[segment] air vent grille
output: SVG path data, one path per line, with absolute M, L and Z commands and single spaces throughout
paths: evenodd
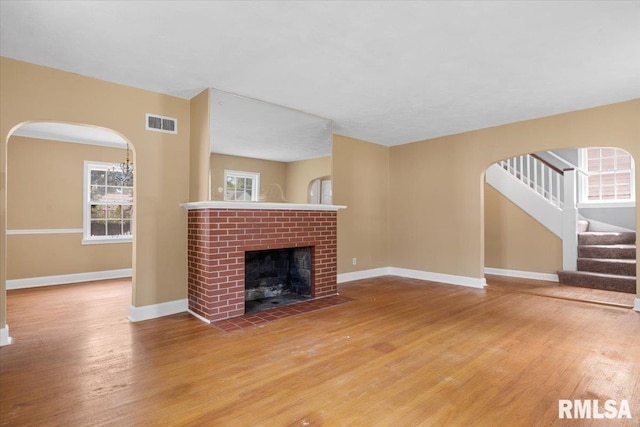
M 161 116 L 147 113 L 146 116 L 146 129 L 148 130 L 168 133 L 177 134 L 177 119 L 175 118 Z

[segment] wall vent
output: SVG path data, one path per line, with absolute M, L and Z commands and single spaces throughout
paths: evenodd
M 175 118 L 161 116 L 147 113 L 146 116 L 146 130 L 177 134 L 177 119 Z

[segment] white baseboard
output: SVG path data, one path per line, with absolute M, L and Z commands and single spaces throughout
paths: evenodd
M 211 324 L 212 322 L 204 317 L 188 309 L 187 308 L 187 312 L 203 322 L 208 323 L 206 324 Z
M 0 346 L 3 346 L 12 344 L 12 339 L 9 335 L 9 329 L 8 325 L 6 325 L 2 328 L 0 328 Z
M 137 322 L 180 313 L 188 311 L 188 301 L 185 297 L 185 299 L 178 300 L 138 307 L 130 306 L 128 319 L 132 322 Z
M 636 297 L 634 303 L 634 310 L 640 312 L 640 297 Z
M 383 276 L 388 275 L 392 275 L 423 280 L 470 287 L 477 288 L 484 288 L 486 282 L 484 278 L 475 278 L 464 276 L 460 276 L 408 269 L 393 267 L 384 267 L 380 268 L 340 274 L 338 276 L 337 282 L 342 283 L 350 281 Z
M 486 280 L 483 278 L 477 278 L 453 275 L 408 269 L 392 267 L 389 267 L 389 274 L 404 277 L 437 282 L 441 283 L 464 286 L 483 289 L 486 284 Z
M 524 271 L 504 269 L 485 267 L 484 272 L 488 274 L 503 276 L 513 277 L 556 282 L 560 282 L 557 274 L 543 273 Z
M 109 270 L 105 271 L 91 272 L 51 276 L 46 276 L 31 278 L 6 280 L 6 290 L 29 288 L 56 285 L 111 279 L 132 277 L 132 268 L 127 269 Z
M 365 270 L 339 274 L 337 276 L 337 283 L 342 283 L 351 281 L 364 279 L 383 276 L 390 274 L 389 267 L 380 268 Z

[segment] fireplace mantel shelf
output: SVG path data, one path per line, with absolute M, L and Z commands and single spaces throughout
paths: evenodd
M 321 211 L 336 211 L 340 209 L 346 209 L 346 206 L 338 205 L 312 204 L 283 203 L 261 202 L 245 202 L 223 201 L 202 201 L 198 202 L 181 203 L 181 206 L 188 210 L 199 209 L 236 209 L 259 210 L 298 210 Z

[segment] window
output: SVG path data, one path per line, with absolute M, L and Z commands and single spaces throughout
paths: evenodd
M 260 173 L 225 170 L 225 188 L 224 199 L 228 201 L 258 201 L 260 185 Z
M 133 182 L 122 182 L 122 173 L 118 171 L 119 165 L 109 163 L 91 162 L 85 162 L 84 231 L 83 243 L 87 244 L 100 243 L 120 243 L 132 240 L 133 222 Z
M 604 147 L 582 148 L 580 155 L 581 169 L 586 170 L 590 176 L 583 178 L 581 188 L 581 201 L 589 203 L 624 202 L 634 202 L 634 162 L 632 156 L 624 150 L 615 148 Z
M 318 178 L 311 181 L 309 185 L 308 194 L 308 203 L 313 204 L 332 204 L 332 196 L 331 179 L 328 175 L 327 177 Z

